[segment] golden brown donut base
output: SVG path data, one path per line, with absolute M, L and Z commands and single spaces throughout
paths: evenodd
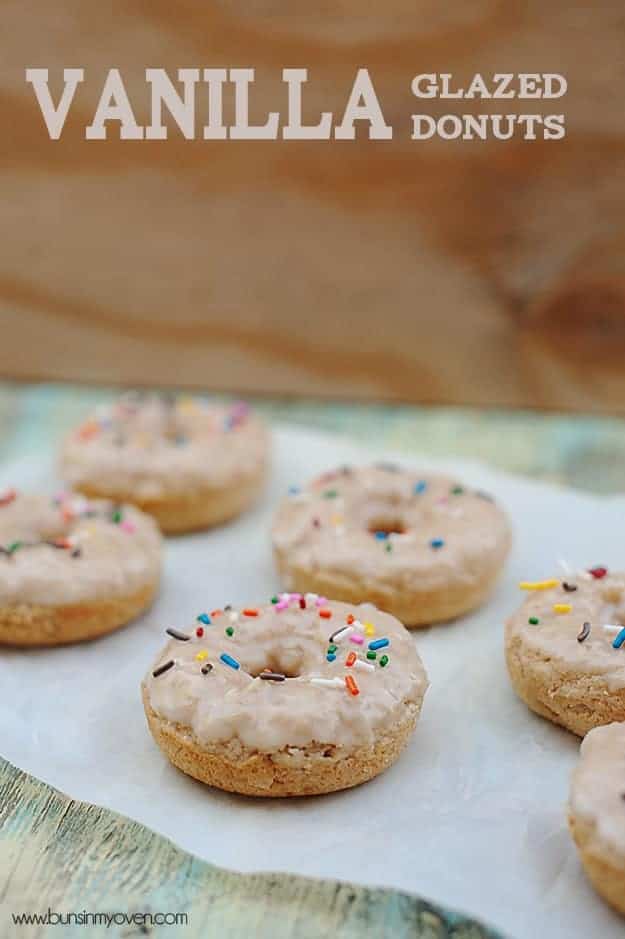
M 19 646 L 53 646 L 92 639 L 116 630 L 135 618 L 151 605 L 159 585 L 155 582 L 147 585 L 134 594 L 68 605 L 49 605 L 23 604 L 0 607 L 0 644 Z
M 345 755 L 330 743 L 317 745 L 299 750 L 300 765 L 293 767 L 294 759 L 284 753 L 264 754 L 246 749 L 236 741 L 205 746 L 199 743 L 189 729 L 159 717 L 151 707 L 144 686 L 142 694 L 148 725 L 155 740 L 175 767 L 204 783 L 228 791 L 245 795 L 269 797 L 285 797 L 323 794 L 352 787 L 367 781 L 387 769 L 399 756 L 416 724 L 420 710 L 415 703 L 406 704 L 406 719 L 379 735 L 374 745 L 361 747 Z
M 420 589 L 417 581 L 409 591 L 390 588 L 383 590 L 373 584 L 366 584 L 356 578 L 332 576 L 327 572 L 320 571 L 314 572 L 290 565 L 275 552 L 275 557 L 282 581 L 289 590 L 305 593 L 310 592 L 336 600 L 356 604 L 370 602 L 380 609 L 395 616 L 409 629 L 423 627 L 455 619 L 482 605 L 491 593 L 501 570 L 500 566 L 486 572 L 480 580 L 471 586 L 454 584 L 435 589 Z
M 625 722 L 625 689 L 611 690 L 602 675 L 581 674 L 564 668 L 555 658 L 548 659 L 532 649 L 525 648 L 517 636 L 511 641 L 507 636 L 505 647 L 506 661 L 511 681 L 516 692 L 532 711 L 582 737 L 593 728 L 614 722 Z
M 597 847 L 594 827 L 591 823 L 576 817 L 570 811 L 568 820 L 570 829 L 579 851 L 582 864 L 588 877 L 596 891 L 620 914 L 625 915 L 625 864 L 622 859 L 612 855 L 606 850 L 605 854 L 597 852 Z
M 239 515 L 255 501 L 261 491 L 264 481 L 264 474 L 259 473 L 252 479 L 237 483 L 229 488 L 212 489 L 206 488 L 190 490 L 184 497 L 175 496 L 158 499 L 140 499 L 131 491 L 96 486 L 81 483 L 74 486 L 74 490 L 81 493 L 88 498 L 102 498 L 134 504 L 138 508 L 154 517 L 162 531 L 169 534 L 183 533 L 210 528 L 223 523 Z

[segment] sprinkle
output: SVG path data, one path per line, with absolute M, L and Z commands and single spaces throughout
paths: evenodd
M 361 645 L 365 642 L 364 641 L 363 637 L 359 634 L 355 633 L 355 634 L 350 635 L 350 641 L 357 644 Z
M 352 667 L 354 663 L 357 659 L 356 652 L 352 651 L 348 653 L 345 662 L 345 667 Z
M 116 524 L 121 523 L 123 517 L 121 509 L 114 509 L 111 515 L 111 521 Z
M 354 632 L 354 628 L 346 625 L 337 630 L 329 637 L 328 641 L 331 643 L 345 638 L 353 632 Z
M 475 496 L 484 500 L 492 503 L 495 501 L 494 497 L 490 494 L 482 490 L 475 490 Z
M 442 538 L 435 538 L 430 541 L 430 544 L 431 548 L 435 549 L 439 549 L 443 547 L 445 542 Z
M 207 663 L 201 668 L 201 672 L 203 675 L 207 675 L 213 669 L 213 665 L 211 663 Z
M 594 579 L 602 579 L 608 574 L 608 569 L 604 566 L 597 566 L 588 570 L 588 573 L 590 573 Z
M 317 596 L 315 603 L 317 607 L 323 607 L 328 602 L 326 598 L 321 596 Z
M 16 499 L 17 493 L 14 488 L 10 488 L 3 493 L 0 497 L 0 506 L 4 507 L 8 505 Z
M 625 628 L 622 628 L 618 635 L 615 638 L 612 644 L 614 649 L 620 649 L 625 642 Z
M 230 622 L 234 624 L 238 622 L 238 613 L 235 611 L 230 611 L 228 614 L 228 618 Z
M 386 552 L 388 553 L 392 552 L 393 548 L 393 546 L 391 542 L 390 541 L 386 543 L 385 548 Z
M 234 634 L 234 629 L 232 626 L 228 626 L 225 630 L 225 634 L 231 638 Z
M 130 535 L 136 532 L 136 526 L 131 520 L 125 520 L 120 523 L 120 528 Z
M 539 618 L 535 616 L 532 616 L 528 618 L 528 623 L 531 625 L 538 625 L 539 623 Z
M 373 625 L 369 622 L 368 622 L 364 624 L 364 630 L 366 635 L 369 636 L 374 636 L 375 634 L 375 629 Z
M 288 492 L 289 496 L 295 496 L 300 494 L 302 489 L 298 486 L 293 485 L 289 487 Z
M 371 660 L 375 660 L 377 658 L 377 654 L 374 650 L 370 650 L 366 652 L 367 659 Z
M 591 625 L 589 622 L 585 622 L 580 632 L 577 637 L 577 641 L 580 643 L 584 642 L 589 636 L 591 631 Z
M 382 530 L 379 530 L 374 532 L 374 537 L 378 540 L 386 540 L 388 537 L 388 533 Z
M 240 663 L 232 657 L 226 653 L 222 653 L 220 656 L 220 661 L 237 671 L 240 667 Z
M 355 630 L 362 634 L 365 630 L 363 625 L 359 620 L 355 619 L 353 622 L 353 626 L 354 630 Z
M 306 609 L 306 601 L 304 597 L 300 595 L 299 601 L 299 605 L 300 609 Z
M 389 659 L 387 655 L 382 655 L 379 661 L 380 666 L 385 668 L 389 661 Z
M 363 660 L 359 659 L 355 662 L 355 667 L 361 670 L 374 671 L 374 666 Z
M 270 602 L 273 604 L 277 604 L 279 602 L 279 598 L 278 597 L 274 595 L 272 597 Z
M 553 611 L 559 614 L 563 614 L 570 613 L 573 607 L 569 604 L 563 604 L 553 604 Z
M 329 489 L 331 490 L 327 490 L 322 494 L 323 498 L 328 499 L 334 499 L 338 497 L 338 491 L 334 489 Z
M 607 633 L 616 634 L 620 632 L 623 627 L 621 625 L 609 624 L 604 624 L 602 628 Z
M 330 662 L 334 662 L 336 659 L 336 654 L 332 653 L 328 653 L 326 656 L 327 661 Z
M 204 661 L 208 656 L 208 652 L 205 650 L 201 650 L 195 655 L 195 659 L 198 661 Z
M 279 612 L 283 611 L 283 610 L 288 608 L 289 604 L 288 600 L 280 600 L 275 606 L 276 611 Z
M 353 623 L 355 618 L 353 614 L 348 614 L 346 618 L 346 622 L 349 626 Z
M 452 487 L 450 491 L 452 495 L 459 495 L 463 493 L 464 493 L 464 489 L 461 485 L 457 485 L 453 487 Z
M 552 579 L 548 580 L 531 582 L 525 581 L 519 583 L 519 588 L 523 590 L 543 590 L 552 588 L 558 586 L 559 581 Z
M 204 630 L 203 627 L 197 627 L 195 633 L 196 631 L 196 635 L 198 638 L 202 638 L 204 634 Z
M 316 602 L 319 596 L 315 593 L 309 592 L 305 594 L 305 598 L 307 602 L 307 603 L 312 604 Z
M 371 650 L 378 650 L 386 647 L 390 645 L 390 640 L 387 638 L 381 638 L 376 640 L 369 642 L 368 647 Z
M 334 644 L 330 644 L 327 650 L 327 652 L 331 654 L 336 653 L 338 647 Z
M 345 676 L 345 684 L 349 693 L 353 696 L 357 696 L 359 693 L 359 689 L 356 683 L 351 675 Z
M 577 585 L 568 583 L 569 582 L 563 581 L 562 584 L 563 589 L 567 592 L 573 592 L 577 590 L 578 589 Z
M 191 637 L 188 635 L 177 630 L 172 628 L 166 629 L 166 633 L 173 638 L 180 641 L 189 641 Z
M 259 613 L 258 609 L 254 608 L 247 608 L 243 610 L 243 614 L 246 616 L 251 617 L 256 617 L 260 614 Z
M 277 681 L 281 682 L 286 680 L 286 676 L 281 673 L 277 673 L 269 671 L 262 671 L 258 677 L 263 680 Z
M 211 620 L 210 616 L 206 613 L 201 613 L 196 617 L 197 621 L 206 625 L 211 625 Z M 213 615 L 215 615 L 220 611 L 213 611 Z
M 155 669 L 152 673 L 154 677 L 158 677 L 166 672 L 174 666 L 175 664 L 174 660 L 170 660 Z
M 332 617 L 332 613 L 331 610 L 327 609 L 320 609 L 319 612 L 319 616 L 325 619 L 328 619 Z
M 309 679 L 312 684 L 329 687 L 331 686 L 336 687 L 344 687 L 343 682 L 339 677 L 332 678 L 312 677 Z
M 416 495 L 423 493 L 427 487 L 427 482 L 423 480 L 416 482 L 413 488 L 413 493 Z

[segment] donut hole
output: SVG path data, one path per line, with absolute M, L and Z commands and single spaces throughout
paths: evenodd
M 387 536 L 391 534 L 404 534 L 406 531 L 406 527 L 402 519 L 395 516 L 390 515 L 382 517 L 376 517 L 369 520 L 367 528 L 369 532 L 374 535 L 379 533 Z
M 299 678 L 303 672 L 302 656 L 297 650 L 276 650 L 265 650 L 264 654 L 255 661 L 248 662 L 246 670 L 252 677 L 256 678 L 263 672 L 267 671 L 283 675 L 287 678 Z

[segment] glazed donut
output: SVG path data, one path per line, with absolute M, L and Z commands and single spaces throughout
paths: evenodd
M 520 584 L 528 596 L 519 611 L 508 620 L 505 639 L 506 661 L 513 687 L 530 709 L 580 736 L 585 735 L 591 728 L 617 721 L 625 721 L 625 574 L 611 574 L 602 566 L 562 578 L 555 578 Z
M 279 508 L 273 524 L 274 557 L 285 589 L 321 593 L 353 604 L 367 600 L 397 617 L 408 627 L 423 626 L 453 618 L 481 604 L 491 590 L 505 560 L 510 544 L 509 526 L 503 512 L 486 493 L 469 489 L 446 477 L 412 472 L 387 463 L 361 468 L 345 467 L 317 478 L 304 489 L 293 488 Z
M 356 786 L 382 772 L 395 761 L 414 729 L 429 682 L 410 635 L 398 621 L 369 604 L 354 607 L 310 595 L 291 594 L 274 597 L 269 605 L 235 611 L 231 607 L 200 614 L 188 632 L 168 631 L 172 638 L 153 664 L 141 687 L 147 721 L 157 743 L 177 768 L 209 785 L 243 794 L 274 797 L 318 794 Z
M 64 479 L 73 489 L 91 497 L 100 497 L 130 502 L 154 516 L 165 533 L 182 532 L 214 526 L 236 516 L 252 503 L 262 489 L 268 458 L 268 435 L 264 425 L 243 402 L 224 407 L 198 397 L 133 392 L 122 396 L 117 403 L 100 409 L 68 438 L 62 450 L 61 469 Z
M 569 804 L 569 825 L 587 875 L 598 893 L 619 912 L 625 916 L 625 806 L 624 801 L 625 723 L 615 723 L 591 730 L 581 745 L 580 760 L 573 774 Z
M 110 632 L 127 623 L 150 605 L 158 587 L 161 555 L 161 537 L 153 520 L 133 507 L 62 494 L 54 498 L 8 491 L 0 493 L 0 643 L 24 646 L 55 645 L 88 639 Z

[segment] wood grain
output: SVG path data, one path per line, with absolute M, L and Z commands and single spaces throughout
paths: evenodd
M 177 913 L 188 915 L 187 925 L 168 926 L 165 934 L 160 927 L 89 925 L 89 936 L 174 935 L 228 939 L 253 935 L 263 939 L 316 939 L 323 935 L 359 939 L 365 935 L 409 939 L 498 939 L 499 934 L 466 917 L 448 912 L 410 895 L 386 889 L 365 888 L 350 884 L 273 874 L 239 875 L 203 863 L 142 826 L 102 808 L 72 800 L 0 760 L 0 934 L 28 939 L 84 934 L 85 927 L 49 925 L 13 926 L 11 914 L 51 912 L 65 916 L 70 912 L 138 914 Z
M 392 0 L 383 6 L 350 0 L 308 7 L 263 0 L 214 3 L 117 0 L 103 7 L 75 0 L 50 5 L 34 0 L 8 0 L 3 7 L 1 110 L 9 144 L 0 151 L 3 245 L 0 261 L 0 375 L 335 396 L 625 411 L 625 241 L 625 139 L 620 120 L 625 83 L 622 49 L 625 21 L 621 6 L 608 0 L 584 8 L 567 0 L 436 4 L 431 0 Z M 324 110 L 342 111 L 357 67 L 368 66 L 395 136 L 393 141 L 311 142 L 184 141 L 175 130 L 165 142 L 84 141 L 107 68 L 121 68 L 140 123 L 148 117 L 144 67 L 256 66 L 253 112 L 257 117 L 284 98 L 279 76 L 284 66 L 309 67 L 308 118 Z M 410 80 L 418 72 L 452 71 L 460 84 L 476 71 L 563 71 L 571 89 L 561 104 L 569 128 L 565 141 L 410 142 L 409 114 L 479 109 L 479 104 L 411 99 Z M 23 68 L 48 66 L 53 74 L 77 63 L 87 70 L 61 141 L 49 141 Z M 527 100 L 510 110 L 548 112 L 549 104 Z

